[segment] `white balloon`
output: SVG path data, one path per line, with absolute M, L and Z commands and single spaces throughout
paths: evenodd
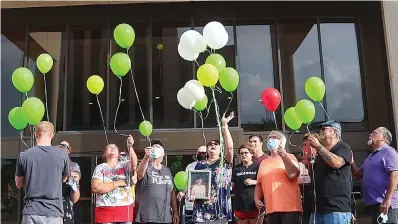
M 179 43 L 178 48 L 178 52 L 180 56 L 184 59 L 188 61 L 193 61 L 197 59 L 199 55 L 199 53 L 193 53 L 188 51 L 188 49 L 185 49 L 181 43 Z
M 204 27 L 203 32 L 203 36 L 206 43 L 210 48 L 215 49 L 220 49 L 226 45 L 228 41 L 228 34 L 225 28 L 221 23 L 217 22 L 210 22 Z
M 181 35 L 180 42 L 184 49 L 188 51 L 189 52 L 196 53 L 200 53 L 206 50 L 207 46 L 202 35 L 198 32 L 194 30 L 189 30 L 185 32 Z
M 186 109 L 192 109 L 193 106 L 194 108 L 195 102 L 192 98 L 191 99 L 185 88 L 181 88 L 178 92 L 177 95 L 177 99 L 180 105 Z
M 190 80 L 185 84 L 184 89 L 186 89 L 186 93 L 189 94 L 190 98 L 195 100 L 196 101 L 203 99 L 205 96 L 205 91 L 203 85 L 197 80 Z

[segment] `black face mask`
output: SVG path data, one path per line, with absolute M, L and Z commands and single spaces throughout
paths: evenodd
M 205 154 L 199 153 L 198 152 L 196 156 L 198 161 L 203 161 L 207 159 Z

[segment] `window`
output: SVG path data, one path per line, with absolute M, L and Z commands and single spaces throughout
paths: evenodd
M 107 106 L 106 101 L 107 87 L 106 89 L 107 77 L 107 58 L 109 42 L 109 36 L 105 27 L 99 26 L 77 27 L 71 25 L 69 35 L 69 50 L 67 81 L 67 91 L 66 103 L 67 107 L 66 120 L 66 130 L 101 130 L 103 126 L 100 111 L 97 102 L 96 96 L 88 91 L 86 85 L 87 79 L 92 75 L 98 75 L 103 78 L 105 85 L 104 89 L 98 96 L 101 107 L 104 121 L 106 121 L 106 110 Z
M 274 130 L 275 128 L 274 118 L 272 113 L 264 107 L 261 101 L 261 95 L 264 89 L 271 87 L 278 88 L 279 84 L 275 75 L 274 68 L 274 58 L 276 58 L 272 47 L 275 42 L 273 30 L 275 30 L 274 25 L 236 25 L 237 49 L 237 66 L 240 76 L 240 83 L 239 87 L 240 95 L 240 115 L 242 127 L 252 130 L 258 129 L 263 130 Z M 277 123 L 281 123 L 279 119 Z
M 322 78 L 321 65 L 319 50 L 317 22 L 316 20 L 283 20 L 279 22 L 278 30 L 278 34 L 280 50 L 280 57 L 282 68 L 282 73 L 284 100 L 284 105 L 285 109 L 294 106 L 300 99 L 309 99 L 304 90 L 304 84 L 309 77 L 316 76 Z M 317 122 L 325 120 L 325 116 L 323 111 L 319 104 L 315 103 L 316 114 L 313 122 Z
M 63 130 L 63 103 L 58 104 L 58 100 L 61 99 L 60 102 L 63 102 L 64 92 L 64 80 L 65 76 L 64 63 L 67 53 L 67 47 L 65 27 L 60 27 L 58 28 L 33 28 L 29 29 L 28 56 L 28 68 L 31 70 L 35 77 L 35 81 L 32 90 L 28 93 L 29 97 L 34 96 L 42 100 L 45 106 L 46 105 L 44 77 L 37 67 L 36 61 L 40 54 L 47 53 L 53 58 L 53 66 L 49 72 L 45 75 L 47 92 L 47 100 L 49 119 L 54 125 L 57 124 L 56 130 Z M 46 109 L 43 120 L 47 120 L 47 109 Z
M 8 114 L 11 109 L 18 106 L 22 106 L 22 94 L 13 86 L 12 81 L 12 74 L 16 68 L 23 66 L 25 43 L 25 31 L 6 31 L 2 30 L 1 41 L 1 95 L 4 97 L 1 97 L 1 120 L 3 121 L 1 125 L 2 137 L 18 137 L 19 132 L 10 125 L 8 121 Z
M 185 84 L 189 80 L 193 79 L 193 63 L 186 61 L 179 56 L 177 49 L 180 37 L 184 31 L 189 30 L 191 26 L 190 15 L 185 12 L 188 10 L 180 5 L 159 4 L 153 6 L 152 21 L 153 19 L 152 27 L 151 50 L 152 58 L 152 90 L 153 122 L 154 128 L 193 128 L 193 112 L 181 107 L 177 101 L 177 93 Z M 162 48 L 158 49 L 160 43 Z M 170 14 L 172 11 L 177 13 Z
M 356 28 L 354 23 L 320 23 L 320 29 L 321 39 L 325 82 L 326 86 L 326 109 L 331 119 L 334 119 L 343 122 L 362 122 L 364 118 L 364 111 L 362 90 L 360 65 L 359 61 Z

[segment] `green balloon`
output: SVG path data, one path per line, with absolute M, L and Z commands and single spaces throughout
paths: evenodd
M 234 68 L 228 67 L 226 68 L 220 72 L 219 78 L 220 84 L 226 91 L 231 92 L 235 91 L 237 88 L 239 84 L 239 75 L 237 71 Z
M 45 74 L 49 72 L 53 66 L 53 58 L 48 54 L 44 53 L 40 55 L 39 56 L 36 61 L 37 68 L 38 68 L 41 73 Z
M 179 191 L 183 191 L 187 188 L 188 184 L 188 174 L 186 172 L 182 171 L 181 171 L 177 173 L 174 178 L 174 183 L 176 187 Z
M 305 91 L 309 97 L 313 100 L 318 102 L 322 100 L 325 94 L 325 89 L 326 91 L 325 84 L 320 78 L 316 77 L 310 77 L 305 83 Z
M 36 125 L 41 121 L 43 117 L 45 112 L 45 108 L 43 102 L 39 99 L 35 97 L 31 97 L 27 99 L 26 99 L 23 104 L 22 107 L 23 114 L 25 119 L 28 123 L 32 125 Z
M 303 99 L 298 102 L 297 103 L 295 107 L 295 112 L 297 117 L 302 123 L 307 124 L 311 123 L 315 117 L 315 108 L 314 104 L 310 101 L 306 99 Z
M 111 58 L 110 62 L 110 66 L 112 71 L 116 76 L 120 77 L 124 76 L 128 73 L 131 68 L 131 61 L 128 55 L 124 53 L 119 52 L 119 53 L 114 54 Z
M 33 86 L 34 81 L 34 77 L 32 73 L 28 68 L 20 67 L 15 70 L 12 75 L 12 82 L 16 89 L 21 92 L 24 93 L 29 92 Z
M 9 112 L 8 117 L 9 121 L 12 126 L 17 130 L 22 130 L 27 126 L 27 122 L 25 120 L 23 112 L 21 107 L 15 107 Z
M 218 72 L 220 72 L 224 69 L 226 68 L 226 62 L 222 55 L 218 54 L 212 54 L 208 56 L 205 62 L 205 64 L 211 64 L 215 66 L 217 68 Z
M 146 137 L 150 136 L 152 133 L 153 129 L 152 124 L 148 121 L 142 121 L 139 126 L 139 130 L 142 135 Z
M 197 78 L 200 83 L 204 86 L 209 87 L 215 86 L 219 78 L 219 73 L 217 69 L 214 65 L 208 64 L 204 64 L 200 66 L 197 71 Z
M 201 111 L 205 110 L 208 102 L 208 98 L 205 94 L 205 97 L 202 99 L 198 101 L 197 100 L 194 106 L 195 109 L 200 112 Z
M 295 111 L 295 107 L 291 107 L 287 109 L 284 114 L 284 120 L 288 127 L 293 130 L 297 131 L 301 127 L 302 123 L 297 117 Z
M 126 49 L 130 48 L 133 44 L 135 40 L 135 32 L 133 28 L 128 24 L 127 24 L 121 23 L 123 24 L 119 24 L 114 30 L 114 38 L 117 44 L 121 47 Z

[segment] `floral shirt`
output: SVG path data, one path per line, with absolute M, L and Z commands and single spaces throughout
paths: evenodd
M 230 192 L 231 186 L 232 166 L 229 164 L 224 164 L 223 167 L 220 167 L 220 159 L 218 161 L 210 165 L 205 161 L 200 162 L 196 165 L 195 170 L 212 170 L 210 200 L 196 200 L 195 203 L 193 213 L 193 221 L 196 223 L 213 221 L 219 219 L 223 219 L 232 220 L 232 212 Z
M 92 179 L 96 178 L 101 180 L 105 183 L 113 182 L 119 180 L 126 180 L 128 186 L 122 187 L 118 187 L 109 192 L 105 194 L 97 194 L 96 207 L 109 206 L 125 206 L 133 204 L 134 202 L 133 196 L 131 188 L 131 181 L 130 171 L 131 167 L 130 165 L 130 161 L 123 161 L 118 163 L 118 165 L 114 168 L 112 168 L 105 163 L 99 164 L 95 169 L 93 174 Z

